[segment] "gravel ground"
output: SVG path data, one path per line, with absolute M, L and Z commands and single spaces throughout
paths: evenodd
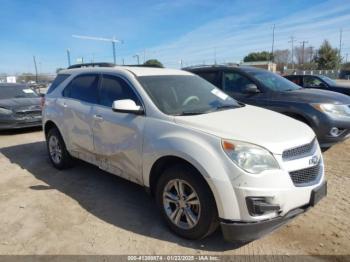
M 274 255 L 285 254 L 350 254 L 350 141 L 336 145 L 324 154 L 329 190 L 327 198 L 322 200 L 317 206 L 280 229 L 262 239 L 240 246 L 224 242 L 220 230 L 206 240 L 196 241 L 188 241 L 178 238 L 165 227 L 150 196 L 141 187 L 104 172 L 93 166 L 80 162 L 74 168 L 64 171 L 58 171 L 51 166 L 48 160 L 42 132 L 38 130 L 0 133 L 0 254 L 191 254 L 195 255 L 212 253 L 225 255 L 236 254 L 270 254 Z

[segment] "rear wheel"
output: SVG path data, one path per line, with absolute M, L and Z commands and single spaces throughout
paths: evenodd
M 197 171 L 185 165 L 171 167 L 164 171 L 158 182 L 156 194 L 157 202 L 160 210 L 169 227 L 176 233 L 184 238 L 193 239 L 198 239 L 203 238 L 214 232 L 218 225 L 218 216 L 215 202 L 211 192 L 207 184 Z
M 49 130 L 46 138 L 47 148 L 49 155 L 50 160 L 53 165 L 58 169 L 63 169 L 71 167 L 72 163 L 72 158 L 67 150 L 64 142 L 60 133 L 57 128 L 54 127 Z

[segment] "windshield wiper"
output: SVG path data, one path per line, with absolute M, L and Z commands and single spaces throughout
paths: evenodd
M 183 112 L 175 114 L 173 115 L 178 116 L 185 116 L 196 115 L 203 114 L 206 112 L 192 111 L 183 111 Z
M 210 111 L 217 111 L 229 109 L 242 107 L 239 105 L 221 105 L 216 107 L 212 110 Z

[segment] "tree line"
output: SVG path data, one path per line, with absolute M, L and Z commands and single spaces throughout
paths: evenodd
M 257 52 L 253 52 L 244 57 L 243 62 L 265 61 L 272 61 L 276 63 L 278 71 L 283 71 L 285 67 L 290 68 L 309 70 L 316 70 L 314 69 L 323 70 L 336 69 L 340 67 L 345 68 L 350 68 L 350 63 L 343 63 L 338 48 L 333 48 L 328 40 L 324 40 L 324 41 L 318 49 L 313 48 L 315 47 L 309 46 L 305 47 L 301 46 L 294 47 L 293 52 L 288 49 L 275 50 L 272 55 L 272 53 L 267 51 Z

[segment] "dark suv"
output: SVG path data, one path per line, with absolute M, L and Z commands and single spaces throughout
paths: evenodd
M 292 117 L 305 123 L 312 127 L 318 138 L 321 147 L 327 148 L 336 143 L 344 140 L 350 136 L 350 99 L 348 96 L 329 91 L 314 89 L 305 89 L 278 75 L 265 70 L 252 67 L 240 66 L 197 66 L 184 69 L 200 76 L 218 87 L 234 98 L 244 103 L 262 107 L 276 111 Z
M 333 80 L 326 76 L 320 75 L 289 75 L 284 77 L 291 81 L 298 85 L 299 85 L 305 88 L 313 88 L 327 90 L 342 93 L 346 95 L 350 95 L 350 87 L 344 86 L 338 84 Z

